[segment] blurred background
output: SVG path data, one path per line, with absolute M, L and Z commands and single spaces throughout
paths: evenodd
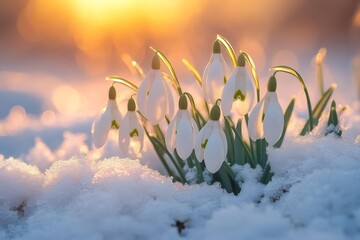
M 269 1 L 265 0 L 246 1 L 242 0 L 194 0 L 151 0 L 2 0 L 0 4 L 0 153 L 6 156 L 20 156 L 28 153 L 35 144 L 44 141 L 50 150 L 59 149 L 69 132 L 73 132 L 72 138 L 82 139 L 86 144 L 83 148 L 91 148 L 90 130 L 93 119 L 106 103 L 108 89 L 111 83 L 104 81 L 107 75 L 121 75 L 138 85 L 141 81 L 130 64 L 132 59 L 137 61 L 147 73 L 153 53 L 148 47 L 152 46 L 164 52 L 173 65 L 182 83 L 192 91 L 200 91 L 195 81 L 181 61 L 185 57 L 202 72 L 211 54 L 212 44 L 218 34 L 225 36 L 232 44 L 236 51 L 243 50 L 252 56 L 258 69 L 261 83 L 265 85 L 270 74 L 268 70 L 273 65 L 288 65 L 298 70 L 304 78 L 314 102 L 319 96 L 317 88 L 314 57 L 323 46 L 327 51 L 324 67 L 325 88 L 335 82 L 338 86 L 334 96 L 340 104 L 358 104 L 358 87 L 355 80 L 360 78 L 360 4 L 358 0 L 331 1 L 325 0 L 298 0 L 294 1 L 280 0 Z M 280 102 L 285 107 L 292 95 L 297 95 L 297 115 L 306 117 L 306 104 L 300 85 L 290 77 L 279 75 Z M 118 86 L 119 105 L 125 110 L 125 100 L 131 93 L 129 89 Z M 224 53 L 225 59 L 230 63 L 229 57 Z

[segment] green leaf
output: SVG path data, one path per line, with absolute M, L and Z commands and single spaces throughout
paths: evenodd
M 108 76 L 107 75 L 106 80 L 116 82 L 124 85 L 136 92 L 138 91 L 138 87 L 130 81 L 125 79 L 118 76 Z
M 233 165 L 235 162 L 234 148 L 235 148 L 234 142 L 234 138 L 230 124 L 227 118 L 225 117 L 224 116 L 225 124 L 225 128 L 224 130 L 228 145 L 227 154 L 227 158 L 230 164 Z
M 217 40 L 221 43 L 223 44 L 226 49 L 228 54 L 231 59 L 234 66 L 235 67 L 237 66 L 236 59 L 236 55 L 234 50 L 229 41 L 224 37 L 218 34 L 217 36 Z
M 187 60 L 186 59 L 182 59 L 182 61 L 187 68 L 193 75 L 197 81 L 200 86 L 202 86 L 202 78 L 200 74 L 196 68 Z
M 235 162 L 238 164 L 243 165 L 246 163 L 245 158 L 245 151 L 242 146 L 240 142 L 238 141 L 242 141 L 239 137 L 235 137 L 234 144 L 235 148 L 234 146 Z M 239 136 L 242 136 L 241 121 L 242 120 L 239 120 L 236 126 L 236 129 L 235 129 L 238 133 Z
M 263 169 L 263 174 L 260 180 L 260 182 L 266 185 L 267 184 L 271 181 L 272 177 L 275 174 L 271 172 L 271 168 L 270 164 L 267 164 L 264 170 Z
M 280 148 L 284 139 L 287 129 L 289 123 L 294 107 L 296 98 L 294 97 L 289 104 L 284 114 L 284 126 L 282 134 L 280 138 L 276 144 L 273 146 L 276 148 Z
M 317 125 L 318 121 L 328 102 L 332 94 L 336 87 L 336 86 L 334 83 L 324 94 L 322 97 L 316 105 L 313 111 L 313 117 L 315 125 Z M 305 124 L 300 134 L 302 136 L 304 136 L 309 130 L 309 119 Z

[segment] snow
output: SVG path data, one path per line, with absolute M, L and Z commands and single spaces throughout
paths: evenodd
M 157 158 L 151 153 L 146 153 L 138 159 L 131 159 L 124 157 L 105 157 L 109 155 L 122 155 L 116 151 L 116 145 L 111 138 L 103 150 L 89 149 L 85 143 L 87 138 L 82 134 L 65 133 L 63 143 L 53 151 L 39 137 L 32 149 L 19 159 L 0 157 L 0 239 L 181 239 L 358 239 L 360 235 L 360 157 L 359 136 L 346 132 L 356 130 L 357 117 L 350 120 L 352 126 L 346 129 L 343 138 L 339 138 L 332 134 L 325 137 L 323 133 L 323 121 L 312 134 L 302 137 L 288 137 L 280 149 L 268 148 L 269 161 L 275 174 L 272 181 L 266 186 L 258 182 L 261 175 L 261 168 L 252 169 L 249 165 L 232 167 L 237 174 L 243 191 L 237 196 L 227 193 L 217 185 L 183 185 L 175 182 L 143 163 Z M 191 180 L 194 173 L 190 171 L 187 176 Z

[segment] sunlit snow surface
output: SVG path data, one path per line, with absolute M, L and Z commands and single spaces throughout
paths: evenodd
M 360 116 L 350 108 L 342 117 L 343 137 L 339 138 L 333 135 L 324 136 L 325 116 L 313 133 L 304 137 L 296 137 L 296 127 L 290 125 L 291 131 L 282 148 L 278 149 L 268 148 L 269 160 L 275 175 L 267 187 L 257 182 L 262 172 L 259 168 L 253 170 L 248 166 L 233 166 L 241 183 L 242 191 L 238 196 L 226 193 L 217 185 L 182 185 L 163 175 L 153 169 L 161 169 L 156 157 L 150 150 L 137 160 L 121 157 L 109 157 L 124 155 L 117 150 L 117 143 L 111 140 L 101 151 L 90 150 L 85 143 L 86 137 L 81 134 L 65 133 L 63 142 L 58 149 L 52 150 L 39 137 L 36 141 L 35 146 L 26 154 L 17 159 L 0 157 L 0 239 L 25 239 L 29 240 L 54 239 L 88 239 L 92 240 L 105 239 L 360 239 L 360 147 L 359 126 Z M 191 171 L 187 177 L 191 178 Z

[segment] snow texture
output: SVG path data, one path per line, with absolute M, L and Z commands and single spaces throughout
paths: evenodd
M 238 239 L 360 239 L 360 151 L 359 118 L 358 113 L 348 110 L 352 117 L 345 115 L 341 123 L 344 131 L 342 139 L 333 134 L 324 137 L 326 116 L 321 119 L 318 127 L 310 134 L 300 138 L 290 132 L 279 150 L 268 147 L 269 160 L 274 176 L 271 182 L 266 186 L 258 182 L 262 173 L 260 166 L 253 170 L 249 165 L 242 166 L 236 165 L 232 166 L 243 191 L 237 196 L 227 193 L 216 184 L 211 186 L 205 183 L 198 185 L 182 185 L 165 176 L 164 171 L 150 147 L 149 142 L 145 143 L 145 152 L 137 159 L 128 159 L 119 149 L 115 134 L 111 133 L 107 143 L 101 150 L 95 150 L 86 144 L 87 138 L 85 134 L 65 132 L 63 142 L 55 149 L 51 149 L 41 138 L 37 138 L 32 149 L 18 158 L 6 158 L 0 154 L 0 239 L 8 240 L 79 239 Z M 187 180 L 195 182 L 195 170 L 187 168 Z M 205 181 L 210 182 L 209 174 L 204 172 Z

